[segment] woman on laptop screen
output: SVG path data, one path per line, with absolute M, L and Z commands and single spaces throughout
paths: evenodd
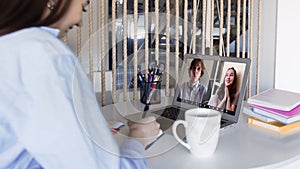
M 191 102 L 202 103 L 202 101 L 206 94 L 207 90 L 207 89 L 205 85 L 199 82 L 199 80 L 204 74 L 205 66 L 202 60 L 200 59 L 193 59 L 190 65 L 188 75 L 189 73 L 189 81 L 183 83 L 180 87 L 180 91 L 178 97 L 178 99 L 184 102 Z
M 227 69 L 224 79 L 223 83 L 220 86 L 216 91 L 216 92 L 210 99 L 208 104 L 211 106 L 219 108 L 230 112 L 234 112 L 236 108 L 238 101 L 239 96 L 239 92 L 237 89 L 237 74 L 235 69 L 233 68 L 235 67 L 231 67 Z

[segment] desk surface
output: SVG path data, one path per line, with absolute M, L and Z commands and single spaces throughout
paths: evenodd
M 222 131 L 216 151 L 213 156 L 205 158 L 197 158 L 191 155 L 188 150 L 177 142 L 172 135 L 168 132 L 149 149 L 147 151 L 149 166 L 150 168 L 157 169 L 164 168 L 162 169 L 177 168 L 192 169 L 201 167 L 202 168 L 253 168 L 257 167 L 276 168 L 286 166 L 294 167 L 290 165 L 290 163 L 295 164 L 300 162 L 300 132 L 292 133 L 288 133 L 281 135 L 255 127 L 247 125 L 247 116 L 242 113 L 241 112 L 239 121 L 236 127 L 230 129 L 223 132 Z M 120 120 L 125 122 L 124 116 L 142 111 L 144 106 L 144 105 L 134 101 L 132 102 L 126 102 L 113 105 L 109 105 L 102 108 L 102 112 L 107 120 Z M 160 105 L 153 105 L 152 107 L 154 108 L 170 104 L 170 98 L 165 98 Z

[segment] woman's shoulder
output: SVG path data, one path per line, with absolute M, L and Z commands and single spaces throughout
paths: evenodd
M 67 64 L 73 67 L 77 63 L 77 59 L 74 53 L 59 39 L 54 35 L 43 29 L 39 27 L 33 27 L 24 29 L 8 34 L 0 38 L 0 47 L 1 55 L 4 60 L 0 65 L 11 63 L 14 61 L 18 61 L 23 68 L 33 69 L 39 67 L 45 69 L 51 66 L 56 68 L 65 69 Z
M 0 37 L 0 43 L 11 44 L 22 46 L 26 46 L 30 48 L 29 49 L 34 47 L 37 46 L 49 45 L 49 43 L 57 45 L 63 45 L 64 43 L 57 37 L 59 32 L 58 30 L 50 28 L 44 27 L 32 27 L 28 28 L 25 28 L 11 33 Z
M 46 40 L 50 38 L 50 39 L 55 38 L 55 36 L 50 34 L 42 28 L 40 27 L 29 27 L 31 28 L 26 28 L 18 30 L 14 32 L 4 35 L 0 37 L 0 41 L 14 41 L 22 43 L 22 42 L 27 41 L 27 42 L 33 40 Z
M 6 35 L 2 37 L 0 37 L 0 46 L 1 51 L 7 51 L 8 53 L 12 53 L 16 52 L 21 54 L 26 53 L 33 53 L 31 54 L 39 57 L 47 55 L 51 56 L 56 55 L 74 55 L 74 54 L 70 48 L 63 43 L 58 37 L 57 39 L 57 33 L 53 33 L 54 29 L 52 31 L 45 29 L 41 27 L 33 27 L 29 28 L 26 28 Z M 14 48 L 13 49 L 10 47 L 14 46 Z

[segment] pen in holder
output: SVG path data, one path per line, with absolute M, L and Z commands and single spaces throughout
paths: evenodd
M 147 105 L 153 104 L 157 104 L 161 103 L 161 95 L 160 91 L 161 87 L 161 81 L 153 81 L 149 82 L 143 81 L 142 84 L 142 88 L 141 86 L 140 92 L 141 102 Z

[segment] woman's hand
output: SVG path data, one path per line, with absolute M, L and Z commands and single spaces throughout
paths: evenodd
M 159 130 L 160 124 L 156 122 L 155 117 L 151 116 L 151 117 L 144 118 L 138 121 L 132 122 L 134 121 L 130 121 L 128 122 L 129 130 L 129 137 L 130 137 L 140 142 L 145 146 L 146 146 L 152 142 L 156 139 L 159 133 Z
M 230 97 L 229 92 L 229 90 L 227 86 L 225 86 L 225 91 L 224 89 L 225 93 L 225 96 L 223 97 L 228 97 L 226 98 Z
M 222 102 L 225 102 L 226 102 L 226 101 L 229 97 L 229 90 L 227 86 L 224 86 L 224 96 L 222 100 Z M 223 103 L 223 104 L 224 104 L 225 103 Z

